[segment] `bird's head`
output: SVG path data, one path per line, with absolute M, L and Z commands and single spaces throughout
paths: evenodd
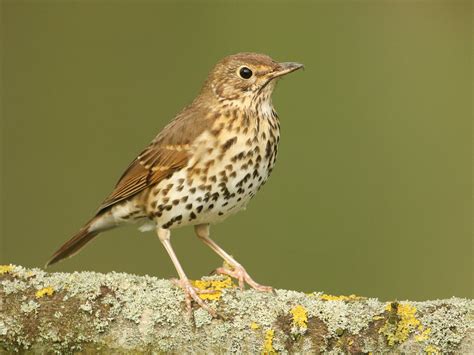
M 238 53 L 238 54 L 227 56 L 218 63 L 210 73 L 203 90 L 217 97 L 219 101 L 232 101 L 237 102 L 241 105 L 250 105 L 257 102 L 262 103 L 269 100 L 275 86 L 277 79 L 298 69 L 303 68 L 302 64 L 291 62 L 286 62 L 280 63 L 275 61 L 267 55 L 252 53 Z

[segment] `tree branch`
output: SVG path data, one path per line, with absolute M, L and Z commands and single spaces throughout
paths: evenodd
M 194 308 L 192 315 L 186 311 L 183 293 L 170 282 L 147 276 L 137 276 L 120 273 L 101 274 L 92 272 L 68 273 L 46 273 L 38 269 L 28 269 L 13 265 L 0 267 L 0 351 L 18 351 L 28 349 L 35 352 L 57 351 L 61 352 L 86 351 L 125 351 L 222 352 L 226 351 L 249 352 L 313 352 L 330 351 L 351 353 L 360 352 L 444 352 L 468 353 L 474 350 L 474 301 L 456 298 L 423 302 L 385 302 L 353 296 L 331 296 L 320 293 L 306 294 L 294 291 L 277 290 L 274 294 L 237 290 L 229 279 L 215 276 L 197 282 L 196 287 L 217 289 L 215 294 L 207 295 L 209 305 L 218 311 L 222 318 L 214 319 L 203 309 Z

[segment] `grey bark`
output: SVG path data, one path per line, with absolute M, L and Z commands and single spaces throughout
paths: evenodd
M 170 282 L 152 277 L 116 273 L 102 274 L 89 272 L 71 273 L 46 273 L 38 269 L 27 269 L 17 266 L 2 266 L 0 272 L 0 352 L 24 351 L 39 352 L 144 352 L 157 351 L 176 352 L 335 352 L 355 353 L 366 352 L 439 352 L 470 353 L 474 351 L 474 301 L 460 298 L 421 302 L 386 302 L 359 297 L 335 297 L 317 293 L 307 294 L 294 291 L 276 290 L 274 294 L 256 292 L 252 290 L 242 291 L 233 287 L 223 289 L 221 296 L 205 301 L 221 315 L 213 319 L 205 310 L 195 307 L 191 314 L 187 312 L 182 292 Z M 211 277 L 212 287 L 228 286 L 222 277 Z

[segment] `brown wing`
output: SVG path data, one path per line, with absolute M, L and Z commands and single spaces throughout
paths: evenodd
M 128 198 L 148 187 L 157 183 L 162 179 L 178 169 L 186 165 L 188 158 L 188 151 L 173 151 L 171 145 L 167 148 L 151 145 L 135 159 L 122 176 L 113 191 L 100 206 L 100 211 L 118 202 Z
M 191 144 L 197 136 L 212 125 L 213 120 L 206 117 L 206 112 L 189 107 L 164 128 L 152 142 L 130 165 L 120 178 L 114 190 L 105 200 L 99 208 L 99 212 L 117 203 L 134 195 L 148 187 L 158 183 L 160 181 L 182 167 L 186 166 L 191 153 Z

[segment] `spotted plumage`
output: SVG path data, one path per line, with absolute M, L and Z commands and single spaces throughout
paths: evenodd
M 191 298 L 204 306 L 182 269 L 170 244 L 170 229 L 194 224 L 196 234 L 231 266 L 233 270 L 218 270 L 237 277 L 241 285 L 245 282 L 257 289 L 268 290 L 268 287 L 259 285 L 252 280 L 243 267 L 209 238 L 209 225 L 220 222 L 229 216 L 243 209 L 267 180 L 275 164 L 280 136 L 280 123 L 270 100 L 277 78 L 303 67 L 296 63 L 277 63 L 268 56 L 252 53 L 241 53 L 224 58 L 215 66 L 195 100 L 175 117 L 127 168 L 120 178 L 115 188 L 102 204 L 97 213 L 78 233 L 55 253 L 48 264 L 54 263 L 79 251 L 85 244 L 99 233 L 127 223 L 143 223 L 141 230 L 154 229 L 174 262 L 180 277 L 179 284 Z
M 217 223 L 242 209 L 265 182 L 275 162 L 279 132 L 278 118 L 273 110 L 268 115 L 258 115 L 258 111 L 246 115 L 232 114 L 233 109 L 227 108 L 219 119 L 216 119 L 210 130 L 215 130 L 224 122 L 224 127 L 217 135 L 210 134 L 206 131 L 196 138 L 196 145 L 191 144 L 189 149 L 198 151 L 203 144 L 215 147 L 212 151 L 207 150 L 199 159 L 191 160 L 182 168 L 141 194 L 146 196 L 137 195 L 136 199 L 144 199 L 148 201 L 144 206 L 140 206 L 143 212 L 132 211 L 135 220 L 145 219 L 143 216 L 154 216 L 145 223 L 152 223 L 153 227 L 170 228 L 203 223 Z M 122 211 L 121 205 L 136 204 L 133 198 L 116 206 L 117 211 Z M 240 128 L 245 125 L 249 127 L 246 134 Z M 237 117 L 228 123 L 224 121 L 228 117 Z M 245 117 L 254 117 L 246 121 Z M 116 211 L 112 207 L 111 214 Z M 171 202 L 168 196 L 173 196 Z

